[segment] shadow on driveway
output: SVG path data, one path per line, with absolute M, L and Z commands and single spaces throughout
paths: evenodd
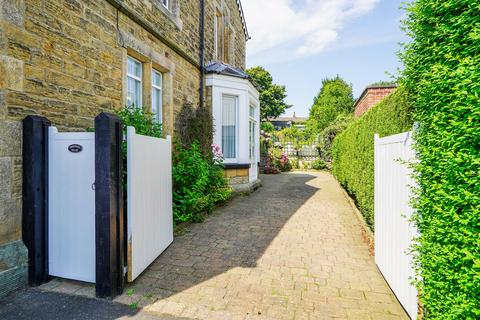
M 136 319 L 151 320 L 155 319 L 168 320 L 182 320 L 185 318 L 173 317 L 157 317 L 137 311 L 124 304 L 112 302 L 108 300 L 89 298 L 76 295 L 71 295 L 53 292 L 47 292 L 34 289 L 21 291 L 0 301 L 0 319 L 5 320 L 22 320 L 26 319 L 47 320 L 63 320 L 67 319 L 78 320 L 102 320 L 125 319 Z

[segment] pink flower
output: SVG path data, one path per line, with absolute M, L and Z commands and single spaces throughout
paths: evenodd
M 213 144 L 211 145 L 212 149 L 213 159 L 215 163 L 219 164 L 223 162 L 224 158 L 223 154 L 221 150 L 220 146 L 216 145 L 217 144 Z

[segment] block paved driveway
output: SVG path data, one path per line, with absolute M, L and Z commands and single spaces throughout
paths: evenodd
M 227 205 L 217 210 L 203 223 L 190 225 L 182 235 L 176 237 L 173 244 L 115 301 L 143 308 L 142 313 L 162 319 L 391 319 L 408 319 L 406 315 L 377 269 L 366 244 L 362 238 L 361 228 L 356 216 L 340 187 L 331 174 L 324 172 L 261 176 L 264 186 L 250 196 L 238 197 Z M 79 285 L 53 282 L 49 284 L 49 290 L 80 294 L 94 291 Z

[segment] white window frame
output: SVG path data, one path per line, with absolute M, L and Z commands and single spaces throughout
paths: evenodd
M 170 0 L 161 0 L 162 5 L 167 9 L 170 10 Z
M 249 160 L 255 162 L 256 158 L 256 138 L 257 124 L 256 115 L 257 109 L 254 105 L 250 104 L 249 107 Z M 253 132 L 250 130 L 252 130 L 251 126 L 253 123 Z M 251 112 L 253 108 L 253 114 L 252 116 Z
M 140 83 L 140 86 L 139 105 L 135 105 L 135 107 L 140 108 L 142 108 L 143 102 L 143 85 L 142 81 L 143 73 L 143 63 L 138 60 L 130 56 L 127 56 L 127 66 L 126 71 L 127 81 L 126 86 L 127 84 L 127 94 L 126 101 L 125 103 L 129 106 L 133 105 L 133 103 L 129 105 L 128 104 L 128 78 L 130 78 L 139 83 Z M 140 65 L 140 76 L 137 76 L 128 72 L 128 61 L 131 60 Z
M 155 115 L 155 119 L 158 123 L 162 123 L 163 119 L 162 120 L 163 106 L 163 87 L 162 89 L 163 83 L 163 74 L 160 72 L 154 69 L 152 69 L 152 99 L 151 97 L 152 103 L 152 113 L 156 114 Z M 153 98 L 153 93 L 154 91 L 158 91 L 160 98 L 159 100 L 158 111 L 159 112 L 155 113 L 154 104 L 155 102 Z M 160 82 L 160 86 L 156 85 L 153 80 L 154 80 L 154 74 L 155 74 L 159 75 L 161 80 Z
M 239 138 L 240 140 L 239 133 L 239 110 L 240 98 L 239 96 L 234 94 L 222 93 L 221 98 L 221 104 L 222 102 L 221 108 L 222 112 L 221 125 L 222 130 L 221 131 L 221 147 L 227 163 L 231 163 L 237 161 L 237 160 L 239 156 Z M 231 158 L 226 158 L 225 153 L 223 146 L 223 114 L 224 110 L 223 105 L 223 101 L 224 97 L 230 97 L 234 98 L 235 102 L 235 108 L 234 112 L 235 118 L 235 143 L 234 147 L 235 157 Z

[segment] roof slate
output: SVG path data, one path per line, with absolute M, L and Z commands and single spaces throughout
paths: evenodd
M 250 79 L 249 75 L 242 70 L 233 66 L 220 61 L 212 61 L 208 63 L 207 64 L 205 68 L 205 73 L 213 73 L 230 76 L 246 79 Z

